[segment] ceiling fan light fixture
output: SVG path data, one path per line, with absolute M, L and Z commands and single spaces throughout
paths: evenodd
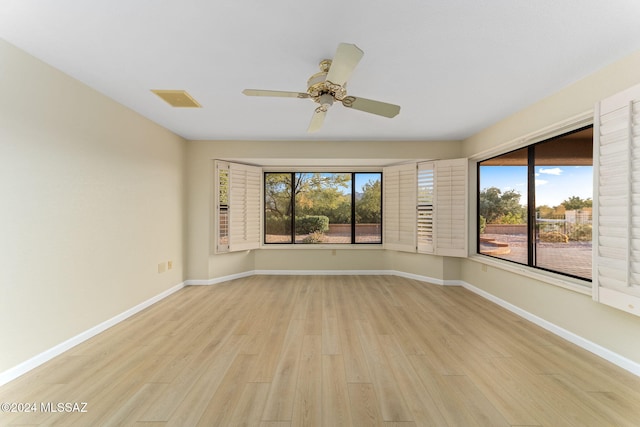
M 346 87 L 347 81 L 363 56 L 363 52 L 355 44 L 340 43 L 337 49 L 333 59 L 324 59 L 319 63 L 320 71 L 311 76 L 307 82 L 307 92 L 297 92 L 251 89 L 244 89 L 243 94 L 250 96 L 262 96 L 308 98 L 320 105 L 314 112 L 307 132 L 317 132 L 323 124 L 328 109 L 336 101 L 341 102 L 345 107 L 389 118 L 395 117 L 400 112 L 400 106 L 383 102 L 347 95 Z

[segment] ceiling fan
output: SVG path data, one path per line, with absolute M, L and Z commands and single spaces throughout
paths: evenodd
M 394 117 L 400 112 L 400 106 L 383 102 L 347 95 L 346 82 L 365 53 L 354 44 L 340 43 L 334 56 L 333 60 L 327 59 L 322 60 L 319 65 L 321 71 L 313 75 L 308 79 L 306 92 L 296 92 L 250 89 L 244 89 L 243 94 L 250 96 L 288 97 L 304 99 L 309 98 L 321 105 L 315 109 L 307 132 L 314 132 L 320 129 L 324 121 L 328 109 L 335 101 L 339 101 L 346 107 L 390 118 Z

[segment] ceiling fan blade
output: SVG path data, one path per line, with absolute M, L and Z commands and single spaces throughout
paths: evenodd
M 309 126 L 307 132 L 311 133 L 316 132 L 321 128 L 325 119 L 327 112 L 327 108 L 318 107 L 314 112 Z
M 330 82 L 343 86 L 349 78 L 363 56 L 364 52 L 358 48 L 355 44 L 340 43 L 334 56 L 326 78 Z
M 400 110 L 400 106 L 384 102 L 350 96 L 346 96 L 342 101 L 344 106 L 350 108 L 382 116 L 392 118 L 399 114 Z
M 308 93 L 298 92 L 281 91 L 267 90 L 249 89 L 245 89 L 242 93 L 248 96 L 257 96 L 280 97 L 307 98 L 311 97 Z

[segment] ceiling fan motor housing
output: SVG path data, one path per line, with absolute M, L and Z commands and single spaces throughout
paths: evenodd
M 325 59 L 319 63 L 321 71 L 311 76 L 308 80 L 307 85 L 308 87 L 307 92 L 315 102 L 325 105 L 331 105 L 334 100 L 341 100 L 346 97 L 347 94 L 346 89 L 342 86 L 326 80 L 327 75 L 332 62 L 331 60 Z M 329 103 L 328 101 L 330 97 L 331 101 Z

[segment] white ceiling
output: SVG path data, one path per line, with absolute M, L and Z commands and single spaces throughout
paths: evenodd
M 425 140 L 462 139 L 523 108 L 622 57 L 640 49 L 640 0 L 322 0 L 163 0 L 0 0 L 0 37 L 189 140 Z M 318 71 L 319 60 L 332 57 L 339 42 L 354 43 L 366 53 L 349 81 L 349 94 L 402 105 L 399 116 L 389 119 L 333 105 L 320 132 L 308 134 L 306 129 L 316 104 L 302 99 L 245 97 L 241 92 L 244 88 L 305 91 L 307 78 Z M 173 109 L 151 93 L 150 89 L 185 89 L 203 105 L 202 109 Z

